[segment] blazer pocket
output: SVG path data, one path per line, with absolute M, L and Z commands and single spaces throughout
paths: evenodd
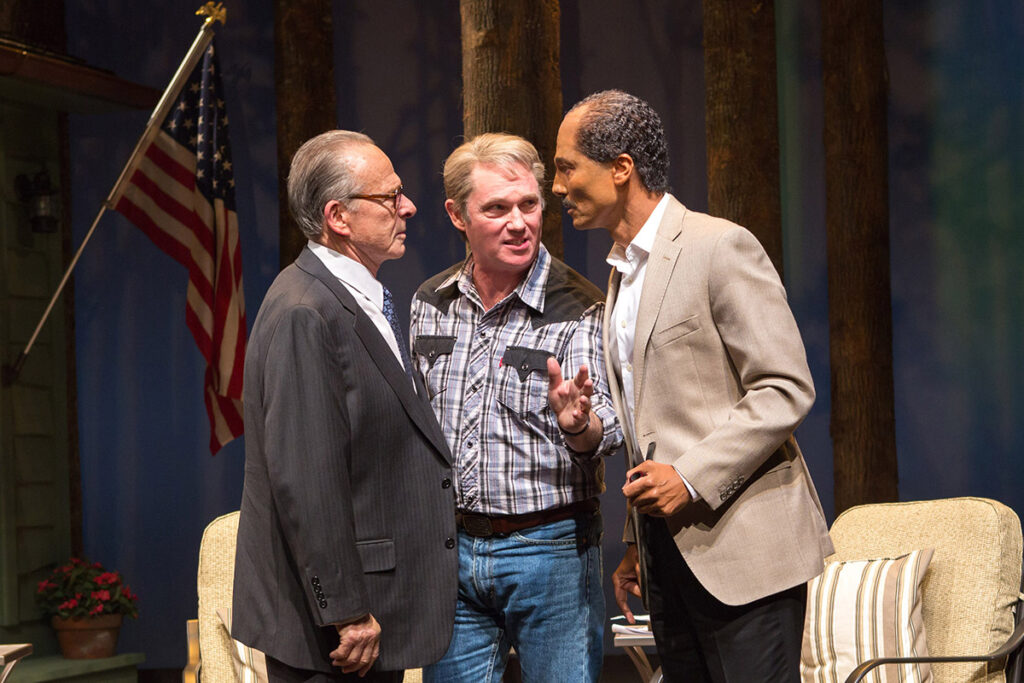
M 389 539 L 376 539 L 378 540 L 357 541 L 356 547 L 363 569 L 364 573 L 380 572 L 393 570 L 396 564 L 394 540 Z
M 670 326 L 653 332 L 651 338 L 651 342 L 653 346 L 658 347 L 665 345 L 685 336 L 700 330 L 700 326 L 699 315 L 694 315 Z

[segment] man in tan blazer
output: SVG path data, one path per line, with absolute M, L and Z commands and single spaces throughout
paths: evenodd
M 562 198 L 576 229 L 606 228 L 616 242 L 607 260 L 613 267 L 605 314 L 605 350 L 611 390 L 626 438 L 629 469 L 623 492 L 636 514 L 627 528 L 627 553 L 613 576 L 617 602 L 631 620 L 627 596 L 645 590 L 666 681 L 797 681 L 806 581 L 818 574 L 832 548 L 820 503 L 793 434 L 813 403 L 814 391 L 801 339 L 778 276 L 760 244 L 746 229 L 727 221 L 688 210 L 667 192 L 668 155 L 660 119 L 645 101 L 620 91 L 605 91 L 586 98 L 567 114 L 558 132 L 553 192 Z

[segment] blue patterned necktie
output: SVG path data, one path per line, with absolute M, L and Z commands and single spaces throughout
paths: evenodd
M 415 386 L 412 373 L 412 365 L 405 338 L 400 328 L 394 306 L 393 297 L 390 291 L 387 287 L 382 285 L 383 291 L 383 304 L 382 311 L 394 334 L 399 348 L 403 365 L 406 373 Z

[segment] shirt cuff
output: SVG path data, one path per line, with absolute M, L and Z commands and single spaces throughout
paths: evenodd
M 693 501 L 697 501 L 701 499 L 700 495 L 696 491 L 691 485 L 686 478 L 679 469 L 678 467 L 674 466 L 673 467 L 681 479 L 689 493 L 690 496 Z

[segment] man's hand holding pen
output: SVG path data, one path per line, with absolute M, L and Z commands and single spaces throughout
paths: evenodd
M 630 504 L 640 513 L 660 517 L 667 517 L 678 513 L 691 501 L 691 497 L 681 477 L 672 465 L 647 460 L 626 472 L 627 482 L 621 489 Z

